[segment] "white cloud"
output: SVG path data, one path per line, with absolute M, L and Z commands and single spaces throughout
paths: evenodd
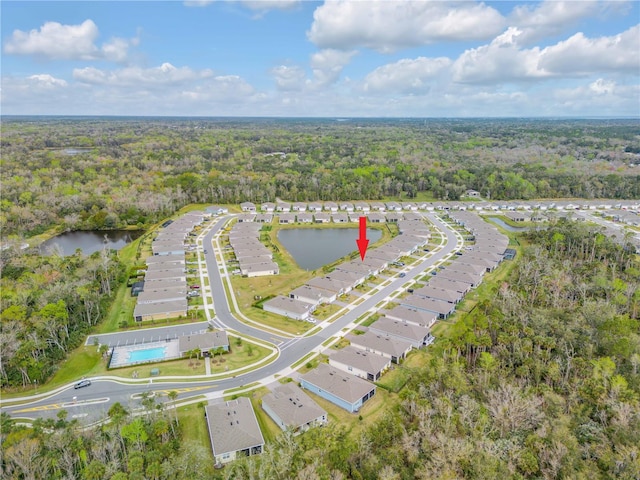
M 33 29 L 28 32 L 24 32 L 20 30 L 14 30 L 11 37 L 4 45 L 4 53 L 16 55 L 30 55 L 40 58 L 52 60 L 96 60 L 103 59 L 116 62 L 124 62 L 127 57 L 129 46 L 137 44 L 137 39 L 128 40 L 120 38 L 114 38 L 100 47 L 96 46 L 95 41 L 99 35 L 98 27 L 90 18 L 78 25 L 64 25 L 57 22 L 45 22 L 38 30 Z
M 273 68 L 270 72 L 276 83 L 278 90 L 285 91 L 296 91 L 300 90 L 304 87 L 306 74 L 300 66 L 293 66 L 281 65 Z
M 640 25 L 636 25 L 626 31 L 614 36 L 589 39 L 581 33 L 577 33 L 568 39 L 557 44 L 546 48 L 541 53 L 540 64 L 542 68 L 558 73 L 570 76 L 591 74 L 595 72 L 612 71 L 635 73 L 640 73 Z
M 428 91 L 432 84 L 441 73 L 448 69 L 452 62 L 447 57 L 431 58 L 419 57 L 415 59 L 402 59 L 394 63 L 384 65 L 377 68 L 366 76 L 363 87 L 366 92 L 399 93 L 422 93 Z
M 453 80 L 457 82 L 486 84 L 528 80 L 549 77 L 552 73 L 539 69 L 538 62 L 540 53 L 538 47 L 528 50 L 522 50 L 518 47 L 517 39 L 522 33 L 518 28 L 510 27 L 507 31 L 495 38 L 490 44 L 467 50 L 459 56 L 452 67 Z
M 547 37 L 560 34 L 580 21 L 592 15 L 602 8 L 598 1 L 586 0 L 574 1 L 545 0 L 534 7 L 529 5 L 520 5 L 515 7 L 509 17 L 510 24 L 519 28 L 522 33 L 518 39 L 519 43 L 525 45 Z
M 583 115 L 585 111 L 592 115 L 607 116 L 611 115 L 638 116 L 638 102 L 640 98 L 640 85 L 620 85 L 610 79 L 599 78 L 590 83 L 572 88 L 557 89 L 553 91 L 552 98 L 558 112 L 567 115 Z
M 32 82 L 32 86 L 36 84 L 41 87 L 49 89 L 54 88 L 61 87 L 65 87 L 69 84 L 63 79 L 56 78 L 49 74 L 34 74 L 26 78 Z
M 79 25 L 63 25 L 57 22 L 45 22 L 38 31 L 34 29 L 28 32 L 24 32 L 20 30 L 14 30 L 11 37 L 4 47 L 4 52 L 8 54 L 27 55 L 33 55 L 53 59 L 74 59 L 89 60 L 95 58 L 98 50 L 94 43 L 99 34 L 97 26 L 92 20 L 88 19 Z
M 73 70 L 73 77 L 80 82 L 87 84 L 97 84 L 117 86 L 133 86 L 142 85 L 147 86 L 160 85 L 177 85 L 196 80 L 213 77 L 213 71 L 208 69 L 197 71 L 187 67 L 182 67 L 178 68 L 169 63 L 164 63 L 160 66 L 151 68 L 129 67 L 112 71 L 102 70 L 92 67 L 87 67 Z
M 371 48 L 383 52 L 391 52 L 403 48 L 429 44 L 440 41 L 459 41 L 485 39 L 493 37 L 504 27 L 505 19 L 494 9 L 482 3 L 467 2 L 417 1 L 405 2 L 374 0 L 364 2 L 347 0 L 327 1 L 315 10 L 313 23 L 307 35 L 310 40 L 322 48 L 348 49 L 360 46 Z
M 310 62 L 314 78 L 314 85 L 322 87 L 332 84 L 338 79 L 344 67 L 349 64 L 350 60 L 357 52 L 355 51 L 344 51 L 332 49 L 325 49 L 312 54 Z
M 535 80 L 560 77 L 578 77 L 607 72 L 622 74 L 640 72 L 640 26 L 636 26 L 618 35 L 589 39 L 581 33 L 577 33 L 568 39 L 543 49 L 536 47 L 529 49 L 520 48 L 519 39 L 523 32 L 517 28 L 511 27 L 487 45 L 465 51 L 454 63 L 452 69 L 454 81 L 465 83 L 487 84 Z
M 3 76 L 1 81 L 0 98 L 0 103 L 4 112 L 12 112 L 16 114 L 38 114 L 38 112 L 53 112 L 60 111 L 61 106 L 73 93 L 65 80 L 57 78 L 49 74 L 43 73 L 25 77 Z

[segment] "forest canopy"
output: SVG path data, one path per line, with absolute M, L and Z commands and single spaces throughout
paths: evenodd
M 600 198 L 640 198 L 640 156 L 640 131 L 636 120 L 418 120 L 361 119 L 339 122 L 329 119 L 178 119 L 10 117 L 2 119 L 2 174 L 3 194 L 0 203 L 0 225 L 4 235 L 32 236 L 58 224 L 67 229 L 106 229 L 149 225 L 190 203 L 228 203 L 274 201 L 276 197 L 291 201 L 380 199 L 386 197 L 409 199 L 422 195 L 435 199 L 456 200 L 468 189 L 478 190 L 485 199 L 516 199 L 563 197 Z

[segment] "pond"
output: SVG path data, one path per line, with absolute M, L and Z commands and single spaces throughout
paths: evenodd
M 511 232 L 520 232 L 529 230 L 529 228 L 527 227 L 514 227 L 508 224 L 501 219 L 496 217 L 489 217 L 488 220 L 498 225 L 504 229 Z
M 79 155 L 79 154 L 91 152 L 93 150 L 92 148 L 80 147 L 71 147 L 59 150 L 56 150 L 64 155 L 71 156 Z
M 359 232 L 357 228 L 331 228 L 325 229 L 302 228 L 298 229 L 283 229 L 278 232 L 278 239 L 281 243 L 293 257 L 299 267 L 308 270 L 315 270 L 357 250 L 356 239 L 358 238 Z M 382 232 L 375 229 L 367 229 L 367 237 L 371 245 L 382 237 Z
M 66 256 L 74 254 L 79 247 L 84 255 L 90 255 L 95 252 L 101 250 L 105 245 L 110 249 L 114 249 L 118 250 L 137 238 L 144 232 L 140 230 L 116 230 L 108 231 L 93 230 L 89 231 L 83 231 L 69 232 L 61 234 L 44 242 L 41 246 L 41 251 L 45 254 L 50 254 L 54 249 L 59 248 L 62 254 Z

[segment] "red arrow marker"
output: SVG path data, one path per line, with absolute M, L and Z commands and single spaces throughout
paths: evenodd
M 362 260 L 364 260 L 369 241 L 366 237 L 366 225 L 367 217 L 361 216 L 359 219 L 359 237 L 356 241 L 360 254 Z

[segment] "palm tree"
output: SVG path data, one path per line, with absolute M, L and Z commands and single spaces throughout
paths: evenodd
M 178 392 L 174 390 L 168 392 L 167 397 L 173 402 L 173 406 L 175 422 L 177 424 L 179 424 L 179 422 L 177 414 L 177 407 L 175 403 L 176 400 L 178 396 Z

